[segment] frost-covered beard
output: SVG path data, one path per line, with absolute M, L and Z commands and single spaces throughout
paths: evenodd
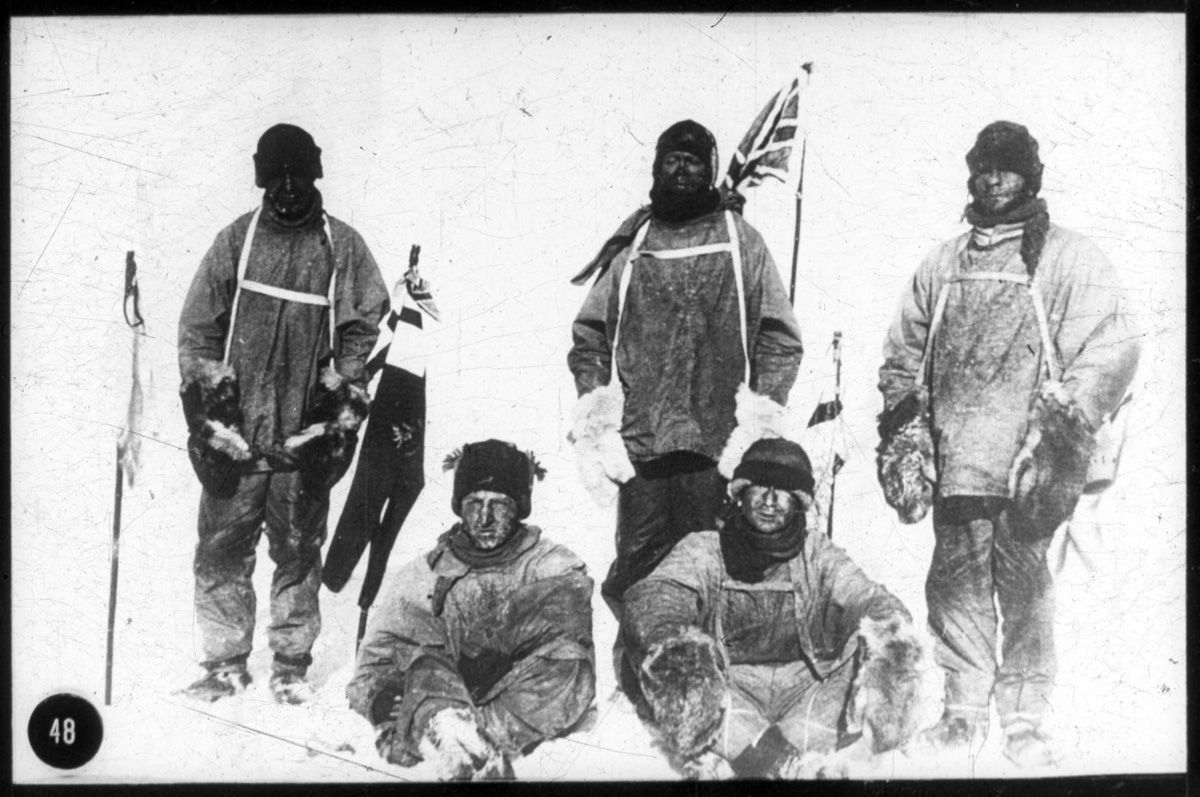
M 320 206 L 320 195 L 312 180 L 304 177 L 288 175 L 274 178 L 269 181 L 264 192 L 264 205 L 273 219 L 285 225 L 294 226 L 307 221 Z
M 514 501 L 489 501 L 486 509 L 474 507 L 469 498 L 463 502 L 463 512 L 462 521 L 464 530 L 474 546 L 481 551 L 492 551 L 500 547 L 512 537 L 517 528 L 517 508 Z
M 650 193 L 652 214 L 656 217 L 669 222 L 685 221 L 713 211 L 718 207 L 720 200 L 719 192 L 709 184 L 709 177 L 704 177 L 698 184 L 684 183 L 665 179 L 660 175 L 656 174 Z

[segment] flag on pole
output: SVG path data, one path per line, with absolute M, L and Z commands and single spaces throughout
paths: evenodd
M 132 373 L 130 398 L 124 427 L 118 441 L 119 466 L 132 487 L 140 464 L 140 447 L 141 437 L 138 431 L 144 407 L 144 396 L 140 373 L 141 367 L 141 343 L 145 333 L 145 323 L 140 312 L 140 295 L 134 251 L 126 254 L 123 310 L 125 319 L 132 332 Z
M 367 570 L 358 600 L 364 619 L 381 586 L 389 556 L 399 531 L 424 487 L 424 447 L 426 415 L 425 342 L 425 317 L 435 320 L 441 318 L 427 282 L 418 275 L 417 264 L 420 246 L 412 246 L 409 269 L 393 290 L 393 309 L 380 325 L 380 335 L 367 363 L 369 373 L 381 373 L 371 405 L 358 462 L 347 498 L 323 567 L 323 583 L 334 592 L 342 590 L 369 545 L 370 549 Z
M 831 536 L 836 478 L 849 456 L 840 390 L 841 352 L 841 333 L 835 331 L 832 344 L 835 373 L 834 398 L 826 401 L 819 401 L 800 436 L 800 442 L 809 456 L 814 472 L 814 504 L 808 527 L 821 529 Z
M 740 193 L 743 189 L 760 185 L 768 176 L 786 182 L 789 161 L 795 142 L 798 125 L 800 83 L 798 78 L 793 78 L 787 86 L 776 93 L 757 116 L 732 156 L 722 187 Z M 807 72 L 812 66 L 806 63 L 803 67 Z

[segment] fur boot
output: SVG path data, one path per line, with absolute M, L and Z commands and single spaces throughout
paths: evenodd
M 239 479 L 239 464 L 251 459 L 252 453 L 240 430 L 243 419 L 240 407 L 240 395 L 235 369 L 220 361 L 194 358 L 185 366 L 180 394 L 189 434 L 188 447 L 189 459 L 200 482 L 210 493 L 223 497 L 233 495 Z
M 511 779 L 513 775 L 510 763 L 505 755 L 501 752 L 481 734 L 472 711 L 468 708 L 446 708 L 436 713 L 430 720 L 419 746 L 424 759 L 433 763 L 436 768 L 439 779 L 443 781 L 459 781 L 499 779 Z
M 690 629 L 653 646 L 642 664 L 640 679 L 642 691 L 652 711 L 655 734 L 667 753 L 671 765 L 684 772 L 715 742 L 724 722 L 727 691 L 727 683 L 720 652 L 714 639 L 696 629 Z
M 878 429 L 881 441 L 877 450 L 877 474 L 887 503 L 896 510 L 901 522 L 908 524 L 919 522 L 925 517 L 932 505 L 936 480 L 934 461 L 934 450 L 930 428 L 928 392 L 923 388 L 915 388 L 892 408 L 880 415 Z
M 633 477 L 635 473 L 620 432 L 623 416 L 624 399 L 623 390 L 619 382 L 613 382 L 596 388 L 580 397 L 574 410 L 572 428 L 568 437 L 575 447 L 578 470 L 582 482 L 589 493 L 601 504 L 608 505 L 615 499 L 619 485 Z
M 1033 403 L 1026 437 L 1010 471 L 1009 488 L 1012 499 L 1012 524 L 1014 535 L 1027 539 L 1038 539 L 1051 536 L 1062 522 L 1070 517 L 1084 489 L 1095 443 L 1094 429 L 1082 413 L 1072 402 L 1059 382 L 1052 381 L 1045 384 Z
M 852 688 L 847 713 L 847 727 L 849 731 L 862 730 L 862 741 L 873 755 L 901 746 L 919 730 L 922 694 L 924 651 L 914 627 L 907 618 L 897 615 L 885 620 L 863 619 L 858 633 L 862 644 L 862 658 Z
M 744 382 L 737 390 L 735 413 L 736 426 L 732 431 L 718 461 L 718 472 L 727 479 L 731 479 L 734 471 L 748 448 L 756 441 L 765 437 L 786 437 L 788 432 L 785 408 L 766 396 L 758 394 L 751 390 Z
M 284 452 L 288 459 L 298 465 L 309 488 L 315 490 L 328 490 L 345 475 L 353 459 L 358 440 L 357 431 L 368 415 L 370 405 L 368 395 L 363 388 L 341 376 L 331 363 L 323 368 L 309 404 L 306 427 L 285 441 Z

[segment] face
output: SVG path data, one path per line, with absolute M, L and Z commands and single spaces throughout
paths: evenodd
M 512 498 L 504 494 L 490 491 L 476 491 L 465 496 L 461 504 L 461 515 L 467 534 L 478 549 L 485 551 L 493 550 L 509 539 L 515 531 L 517 524 L 517 504 Z
M 742 491 L 739 498 L 742 514 L 749 523 L 762 533 L 775 533 L 786 527 L 794 517 L 798 509 L 798 501 L 795 495 L 791 492 L 761 485 L 751 484 Z
M 992 169 L 979 172 L 972 178 L 973 192 L 976 204 L 983 210 L 993 214 L 1005 211 L 1022 197 L 1025 180 L 1021 175 L 1012 172 Z
M 290 169 L 285 168 L 282 174 L 271 179 L 267 184 L 265 191 L 267 200 L 275 214 L 286 220 L 300 219 L 311 207 L 315 193 L 313 180 L 306 176 L 294 174 Z
M 665 154 L 660 161 L 658 178 L 660 183 L 673 193 L 682 194 L 694 194 L 708 188 L 708 166 L 698 157 L 688 152 L 680 151 L 670 151 Z

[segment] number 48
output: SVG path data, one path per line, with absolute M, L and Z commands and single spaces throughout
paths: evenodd
M 60 720 L 56 717 L 52 723 L 49 734 L 54 740 L 56 744 L 60 742 L 67 745 L 73 745 L 75 738 L 75 722 L 73 718 L 69 717 L 62 720 L 60 732 Z

